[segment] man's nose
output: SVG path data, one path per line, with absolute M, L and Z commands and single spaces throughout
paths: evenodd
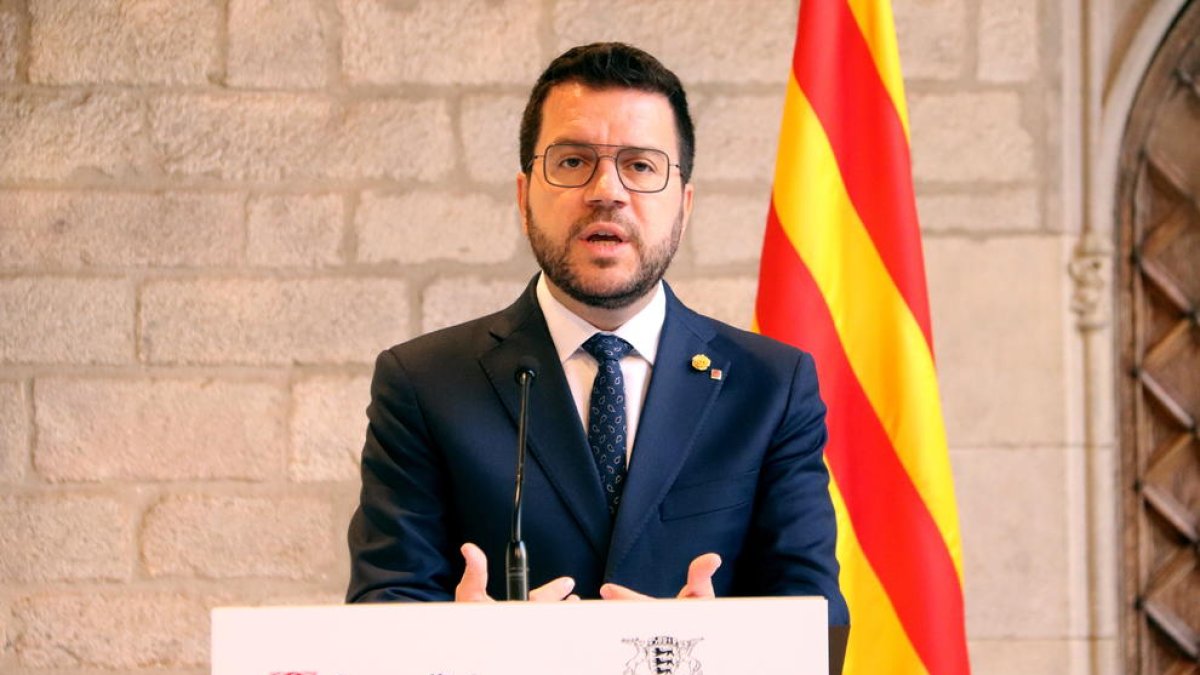
M 628 192 L 621 180 L 617 169 L 615 159 L 610 156 L 600 156 L 592 179 L 585 187 L 587 192 L 586 196 L 588 203 L 624 203 L 628 201 Z

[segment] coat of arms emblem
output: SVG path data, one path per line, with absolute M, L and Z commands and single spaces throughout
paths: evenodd
M 647 639 L 625 639 L 621 641 L 634 647 L 638 652 L 626 663 L 623 675 L 703 675 L 702 665 L 692 654 L 694 647 L 702 638 L 683 640 L 669 636 L 657 636 Z

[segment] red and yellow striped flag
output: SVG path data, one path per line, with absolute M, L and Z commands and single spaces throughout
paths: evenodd
M 814 353 L 828 413 L 829 442 L 826 451 L 838 524 L 841 585 L 851 609 L 851 630 L 845 672 L 850 674 L 969 673 L 964 624 L 961 549 L 956 508 L 937 384 L 921 245 L 911 178 L 908 121 L 889 0 L 803 0 L 790 73 L 762 258 L 755 319 L 760 332 Z

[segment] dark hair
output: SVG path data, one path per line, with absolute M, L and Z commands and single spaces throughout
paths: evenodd
M 553 60 L 539 78 L 532 90 L 522 117 L 519 140 L 519 157 L 522 171 L 529 173 L 533 159 L 534 149 L 542 126 L 542 109 L 550 91 L 559 84 L 577 82 L 594 89 L 628 88 L 662 94 L 668 99 L 674 114 L 680 154 L 678 161 L 683 182 L 687 183 L 690 179 L 693 164 L 695 143 L 693 126 L 684 89 L 678 77 L 653 56 L 638 48 L 620 42 L 606 42 L 574 47 Z

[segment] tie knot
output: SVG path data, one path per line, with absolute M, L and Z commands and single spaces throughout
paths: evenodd
M 632 345 L 618 336 L 609 334 L 596 333 L 583 343 L 582 347 L 599 362 L 612 361 L 618 361 L 633 349 Z

